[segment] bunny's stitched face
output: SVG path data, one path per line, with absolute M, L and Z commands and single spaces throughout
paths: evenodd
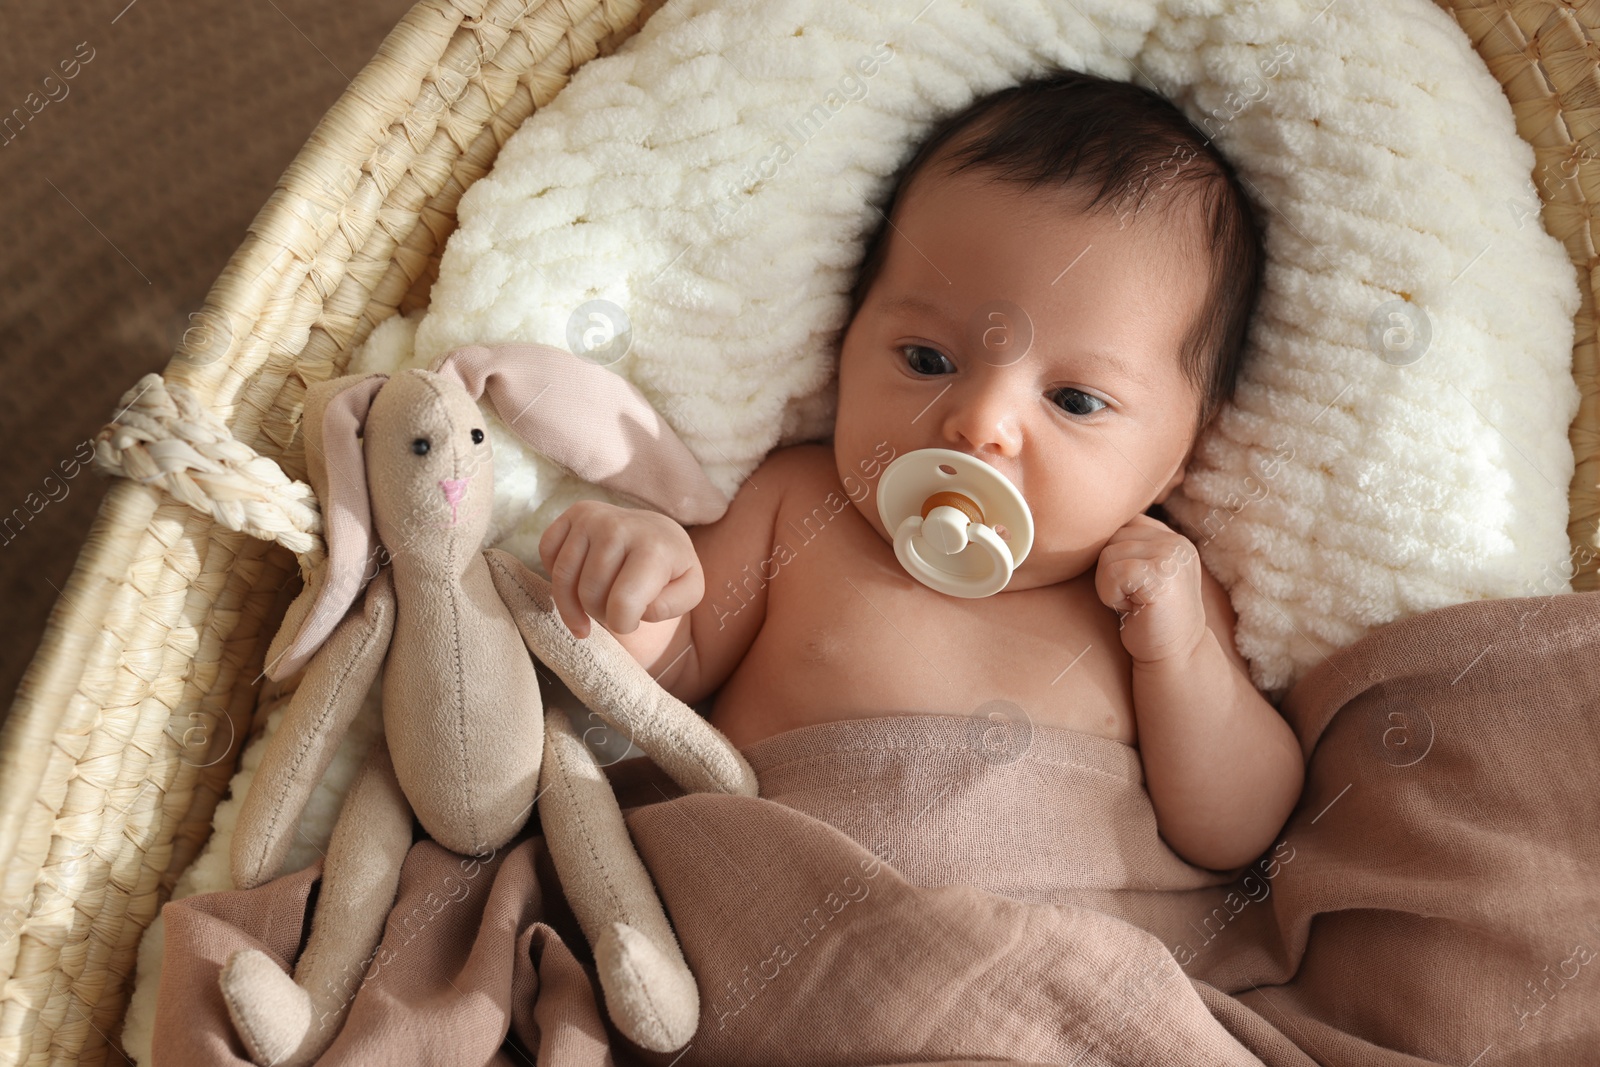
M 451 378 L 414 368 L 394 375 L 374 399 L 365 424 L 364 449 L 375 528 L 390 557 L 404 567 L 444 567 L 457 573 L 479 548 L 488 528 L 493 492 L 492 451 L 485 429 L 485 418 L 475 401 Z

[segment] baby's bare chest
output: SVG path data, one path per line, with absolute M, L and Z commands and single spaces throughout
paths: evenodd
M 815 722 L 898 713 L 994 716 L 1074 729 L 1132 744 L 1136 742 L 1128 661 L 1117 635 L 1116 617 L 1095 598 L 1091 576 L 1059 585 L 974 599 L 954 598 L 922 586 L 901 568 L 891 548 L 842 495 L 816 501 L 802 499 L 779 511 L 770 559 L 751 565 L 745 576 L 766 583 L 767 611 L 758 638 L 719 694 L 711 721 L 738 745 Z

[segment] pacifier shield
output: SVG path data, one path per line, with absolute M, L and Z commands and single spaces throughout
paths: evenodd
M 877 495 L 880 517 L 894 541 L 897 557 L 908 573 L 930 587 L 951 595 L 975 598 L 1001 591 L 1032 548 L 1033 530 L 1031 512 L 1021 494 L 996 468 L 974 457 L 950 449 L 930 448 L 907 452 L 891 462 L 881 475 Z M 954 527 L 964 524 L 965 537 Z

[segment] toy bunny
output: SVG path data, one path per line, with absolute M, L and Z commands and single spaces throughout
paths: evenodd
M 236 951 L 220 975 L 227 1008 L 252 1059 L 263 1066 L 311 1064 L 335 1039 L 395 901 L 401 864 L 412 843 L 412 813 L 435 841 L 456 852 L 481 856 L 517 836 L 538 802 L 542 829 L 566 896 L 593 950 L 609 1016 L 627 1037 L 646 1049 L 671 1052 L 692 1038 L 700 1013 L 696 985 L 604 775 L 559 708 L 544 712 L 531 653 L 553 670 L 584 704 L 630 737 L 686 790 L 757 795 L 756 776 L 737 749 L 692 709 L 672 697 L 600 626 L 579 641 L 558 617 L 548 583 L 505 552 L 481 549 L 492 506 L 491 448 L 476 399 L 487 396 L 504 423 L 530 446 L 586 480 L 615 489 L 689 524 L 713 521 L 728 505 L 671 429 L 625 379 L 560 349 L 534 344 L 459 347 L 425 370 L 338 378 L 309 387 L 302 422 L 309 479 L 323 505 L 328 556 L 291 607 L 267 654 L 267 674 L 275 680 L 307 668 L 244 800 L 230 855 L 234 883 L 248 889 L 278 876 L 303 809 L 381 667 L 384 733 L 368 753 L 344 801 L 329 843 L 309 941 L 291 976 L 259 949 Z

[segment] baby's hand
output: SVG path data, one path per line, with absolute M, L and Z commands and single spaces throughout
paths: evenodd
M 1150 662 L 1186 655 L 1198 646 L 1207 629 L 1198 552 L 1190 540 L 1149 515 L 1139 514 L 1112 535 L 1099 556 L 1095 588 L 1102 602 L 1120 614 L 1120 637 L 1128 653 L 1135 661 Z
M 641 621 L 653 622 L 676 618 L 696 607 L 703 595 L 703 572 L 688 532 L 670 517 L 649 510 L 624 508 L 599 501 L 582 500 L 569 507 L 546 529 L 538 545 L 541 560 L 551 579 L 553 598 L 566 626 L 580 639 L 588 635 L 591 615 L 613 633 L 631 633 Z

